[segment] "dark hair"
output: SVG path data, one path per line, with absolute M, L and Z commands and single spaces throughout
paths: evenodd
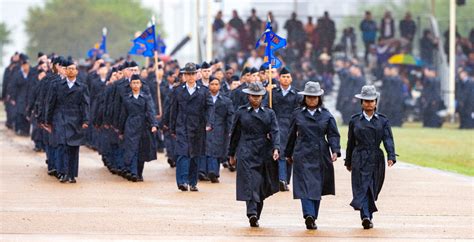
M 323 97 L 323 95 L 319 96 L 317 97 L 319 97 L 317 107 L 315 108 L 319 108 L 324 106 Z M 303 98 L 300 106 L 303 107 L 307 107 L 305 100 L 307 96 L 308 95 L 304 95 L 304 97 Z

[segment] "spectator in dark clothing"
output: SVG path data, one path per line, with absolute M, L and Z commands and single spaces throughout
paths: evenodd
M 239 41 L 241 49 L 246 50 L 247 48 L 246 43 L 248 38 L 246 28 L 245 30 L 245 25 L 241 18 L 238 15 L 237 11 L 235 10 L 233 10 L 232 15 L 233 16 L 231 20 L 229 21 L 229 25 L 236 29 L 239 35 Z
M 383 19 L 382 17 L 380 28 L 380 35 L 382 39 L 389 39 L 394 37 L 395 35 L 395 27 L 394 20 L 391 15 L 390 11 L 386 11 L 384 17 Z
M 323 18 L 318 19 L 318 24 L 317 24 L 319 32 L 320 49 L 321 51 L 322 53 L 325 49 L 328 54 L 331 54 L 333 44 L 336 37 L 336 29 L 334 21 L 329 17 L 329 13 L 325 10 Z
M 225 27 L 225 24 L 223 20 L 222 19 L 222 11 L 218 11 L 218 12 L 214 20 L 213 25 L 213 32 L 217 32 Z
M 370 50 L 370 46 L 374 44 L 375 44 L 376 37 L 377 31 L 377 25 L 373 19 L 370 11 L 366 11 L 364 20 L 360 23 L 360 29 L 362 32 L 362 38 L 364 42 L 365 50 L 364 59 L 366 63 L 367 65 L 368 63 L 368 55 Z
M 287 38 L 288 42 L 295 42 L 296 44 L 296 48 L 298 48 L 300 53 L 303 53 L 304 51 L 306 36 L 303 25 L 301 21 L 297 19 L 297 15 L 294 11 L 291 16 L 291 19 L 287 20 L 284 27 L 287 31 Z
M 401 37 L 402 37 L 412 42 L 416 32 L 416 25 L 412 18 L 411 13 L 409 12 L 407 12 L 404 19 L 400 21 L 399 26 Z
M 421 60 L 425 63 L 429 65 L 433 64 L 433 56 L 434 52 L 436 49 L 439 42 L 439 40 L 435 37 L 434 37 L 432 33 L 429 29 L 425 29 L 423 33 L 423 37 L 420 40 L 420 54 Z
M 270 10 L 268 13 L 268 16 L 271 22 L 272 30 L 276 33 L 278 33 L 278 29 L 279 29 L 278 23 L 275 19 L 272 12 Z
M 343 36 L 341 37 L 340 46 L 341 46 L 346 58 L 352 59 L 353 57 L 357 57 L 356 53 L 356 37 L 355 35 L 352 27 L 349 27 L 343 30 Z
M 262 22 L 260 18 L 256 15 L 256 11 L 253 7 L 251 11 L 251 15 L 247 20 L 247 24 L 249 27 L 249 36 L 251 41 L 255 41 L 259 38 L 262 33 Z

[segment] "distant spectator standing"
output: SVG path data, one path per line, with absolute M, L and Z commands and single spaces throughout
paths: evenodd
M 439 44 L 439 40 L 435 37 L 434 37 L 432 32 L 428 29 L 423 30 L 423 36 L 420 40 L 420 54 L 421 60 L 425 63 L 429 65 L 433 65 L 433 58 L 434 52 Z
M 389 39 L 394 37 L 395 35 L 395 27 L 394 20 L 391 15 L 391 13 L 390 11 L 386 11 L 384 16 L 381 21 L 380 31 L 380 35 L 382 39 Z
M 256 11 L 255 8 L 252 8 L 251 11 L 251 15 L 247 20 L 247 22 L 246 22 L 249 27 L 249 36 L 251 39 L 251 41 L 256 41 L 260 36 L 262 32 L 262 22 L 260 18 L 256 15 Z
M 360 23 L 360 29 L 362 33 L 362 38 L 364 43 L 365 49 L 364 59 L 366 64 L 368 64 L 368 56 L 370 49 L 371 45 L 375 44 L 376 37 L 377 33 L 377 26 L 376 22 L 372 19 L 372 16 L 370 11 L 366 11 L 364 20 Z
M 213 32 L 217 32 L 225 27 L 225 24 L 223 20 L 222 19 L 222 11 L 218 11 L 218 12 L 214 20 L 213 25 Z
M 330 18 L 329 14 L 326 10 L 323 17 L 319 19 L 318 20 L 317 26 L 320 33 L 320 49 L 323 53 L 325 49 L 328 54 L 331 54 L 334 41 L 336 37 L 336 29 L 334 21 Z

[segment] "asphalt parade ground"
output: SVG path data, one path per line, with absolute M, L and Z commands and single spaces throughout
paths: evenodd
M 294 200 L 291 192 L 280 192 L 266 200 L 259 228 L 250 228 L 245 213 L 245 203 L 235 201 L 235 173 L 222 169 L 220 183 L 199 182 L 199 192 L 182 192 L 177 189 L 175 179 L 175 170 L 169 167 L 164 156 L 159 154 L 159 159 L 145 164 L 144 182 L 139 183 L 129 182 L 108 172 L 97 153 L 81 146 L 77 184 L 62 184 L 46 174 L 45 154 L 33 152 L 31 139 L 16 136 L 1 123 L 0 132 L 1 161 L 0 166 L 0 241 L 66 241 L 145 240 L 260 241 L 298 241 L 319 239 L 323 241 L 402 241 L 439 240 L 474 241 L 474 179 L 470 177 L 420 167 L 401 162 L 387 169 L 385 183 L 377 203 L 380 212 L 374 214 L 374 229 L 363 231 L 358 213 L 349 206 L 351 198 L 350 173 L 344 169 L 342 158 L 335 162 L 336 186 L 336 196 L 325 196 L 322 201 L 316 231 L 306 231 L 299 200 Z

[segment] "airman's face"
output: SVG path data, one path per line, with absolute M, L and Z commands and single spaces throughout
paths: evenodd
M 377 104 L 376 100 L 363 100 L 362 103 L 362 109 L 367 112 L 368 111 L 375 111 L 376 105 Z
M 250 103 L 252 107 L 259 107 L 262 101 L 263 96 L 259 95 L 248 95 L 249 103 Z
M 139 79 L 134 79 L 136 80 L 132 80 L 130 83 L 130 86 L 133 91 L 136 92 L 140 91 L 140 90 L 142 86 L 141 80 Z

